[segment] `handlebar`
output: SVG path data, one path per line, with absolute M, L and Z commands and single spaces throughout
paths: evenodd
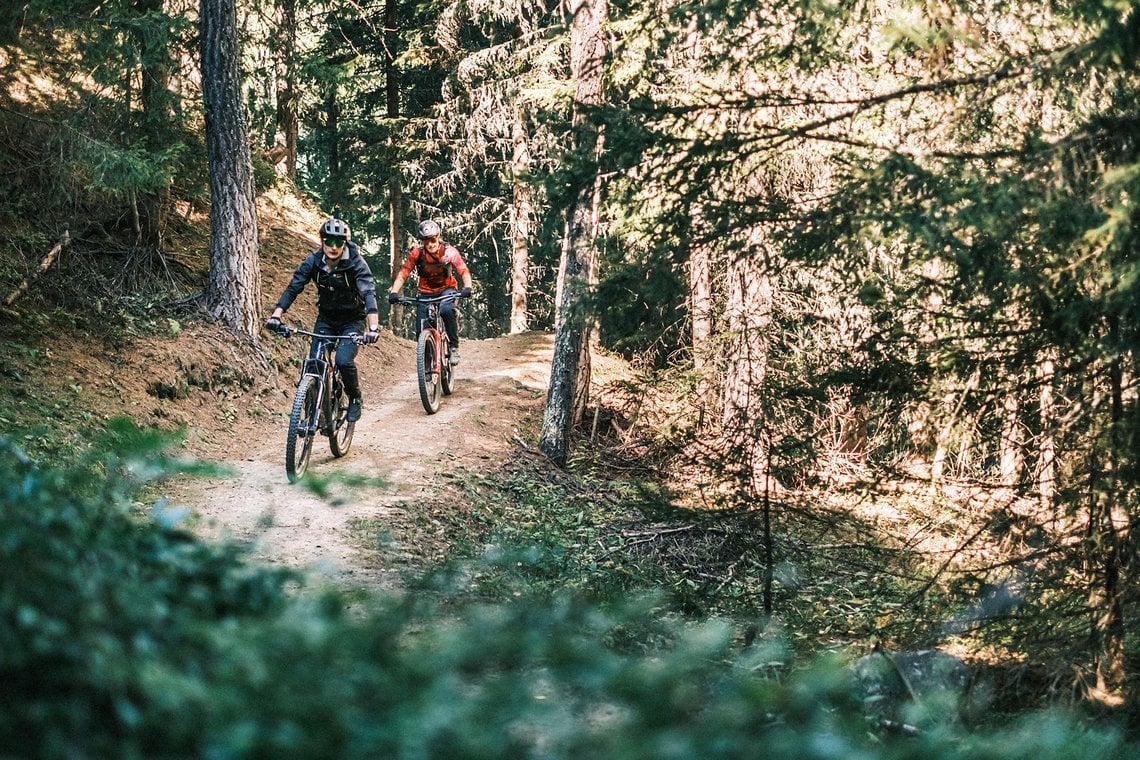
M 316 338 L 330 340 L 349 340 L 358 345 L 364 344 L 364 335 L 360 333 L 355 332 L 339 335 L 316 333 L 300 328 L 281 323 L 278 328 L 268 328 L 273 332 L 283 337 L 289 338 L 294 334 L 300 334 Z
M 447 300 L 456 300 L 470 296 L 465 296 L 460 292 L 454 292 L 433 296 L 426 297 L 422 296 L 412 297 L 400 296 L 397 302 L 403 305 L 411 306 L 423 303 L 440 303 Z

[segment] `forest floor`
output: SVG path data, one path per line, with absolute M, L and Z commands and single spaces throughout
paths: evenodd
M 181 479 L 171 497 L 174 503 L 194 510 L 202 533 L 227 535 L 254 546 L 253 557 L 274 564 L 313 569 L 343 585 L 390 586 L 398 584 L 399 569 L 446 553 L 443 521 L 465 505 L 453 484 L 467 473 L 497 468 L 504 460 L 525 453 L 520 429 L 541 414 L 549 367 L 550 335 L 530 333 L 483 341 L 464 341 L 454 394 L 443 399 L 439 413 L 427 415 L 419 400 L 414 361 L 415 345 L 409 340 L 388 342 L 382 350 L 363 349 L 358 360 L 366 404 L 348 455 L 334 460 L 324 437 L 316 441 L 307 478 L 331 478 L 326 493 L 287 482 L 284 466 L 284 443 L 292 386 L 282 386 L 276 410 L 234 440 L 217 431 L 197 445 L 202 456 L 232 470 L 231 477 Z M 394 568 L 383 557 L 403 558 Z

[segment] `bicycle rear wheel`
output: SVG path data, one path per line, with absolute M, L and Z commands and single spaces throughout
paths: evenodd
M 441 388 L 443 395 L 448 396 L 452 394 L 454 386 L 455 369 L 450 362 L 450 345 L 446 337 L 443 341 L 442 360 L 442 364 L 440 371 Z
M 290 483 L 294 483 L 303 476 L 308 464 L 312 449 L 314 439 L 318 433 L 317 417 L 318 413 L 318 387 L 317 378 L 311 375 L 304 375 L 298 384 L 290 417 L 285 454 L 285 463 L 286 473 Z
M 329 436 L 329 440 L 331 451 L 334 457 L 341 457 L 347 454 L 351 445 L 355 423 L 347 420 L 348 399 L 338 374 L 334 380 L 333 390 L 329 406 L 331 417 L 331 428 Z
M 438 336 L 431 330 L 424 330 L 419 334 L 417 349 L 417 371 L 421 401 L 427 413 L 432 414 L 436 413 L 439 408 L 441 393 L 441 379 L 436 363 L 437 344 Z

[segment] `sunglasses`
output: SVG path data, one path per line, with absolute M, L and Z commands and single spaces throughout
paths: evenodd
M 423 239 L 424 245 L 430 244 L 439 243 L 439 237 L 434 237 L 430 238 Z
M 324 240 L 324 244 L 330 247 L 338 248 L 344 246 L 346 242 L 345 238 L 330 237 L 326 237 Z

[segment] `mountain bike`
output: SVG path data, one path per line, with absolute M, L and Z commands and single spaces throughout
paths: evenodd
M 401 297 L 398 302 L 407 306 L 417 306 L 422 303 L 428 304 L 426 317 L 419 326 L 417 345 L 417 373 L 420 397 L 423 406 L 429 415 L 438 412 L 442 395 L 451 395 L 454 388 L 454 369 L 451 363 L 451 348 L 439 306 L 446 301 L 463 297 L 456 291 L 439 296 Z
M 347 454 L 351 445 L 355 423 L 347 419 L 348 400 L 340 373 L 336 367 L 335 354 L 338 343 L 342 340 L 350 340 L 359 345 L 363 343 L 363 336 L 358 333 L 339 335 L 319 334 L 282 324 L 276 332 L 286 338 L 298 333 L 318 340 L 316 350 L 310 352 L 312 358 L 305 359 L 295 394 L 289 422 L 285 451 L 285 470 L 290 483 L 294 483 L 303 476 L 307 468 L 315 438 L 319 435 L 327 436 L 332 454 L 338 458 Z

